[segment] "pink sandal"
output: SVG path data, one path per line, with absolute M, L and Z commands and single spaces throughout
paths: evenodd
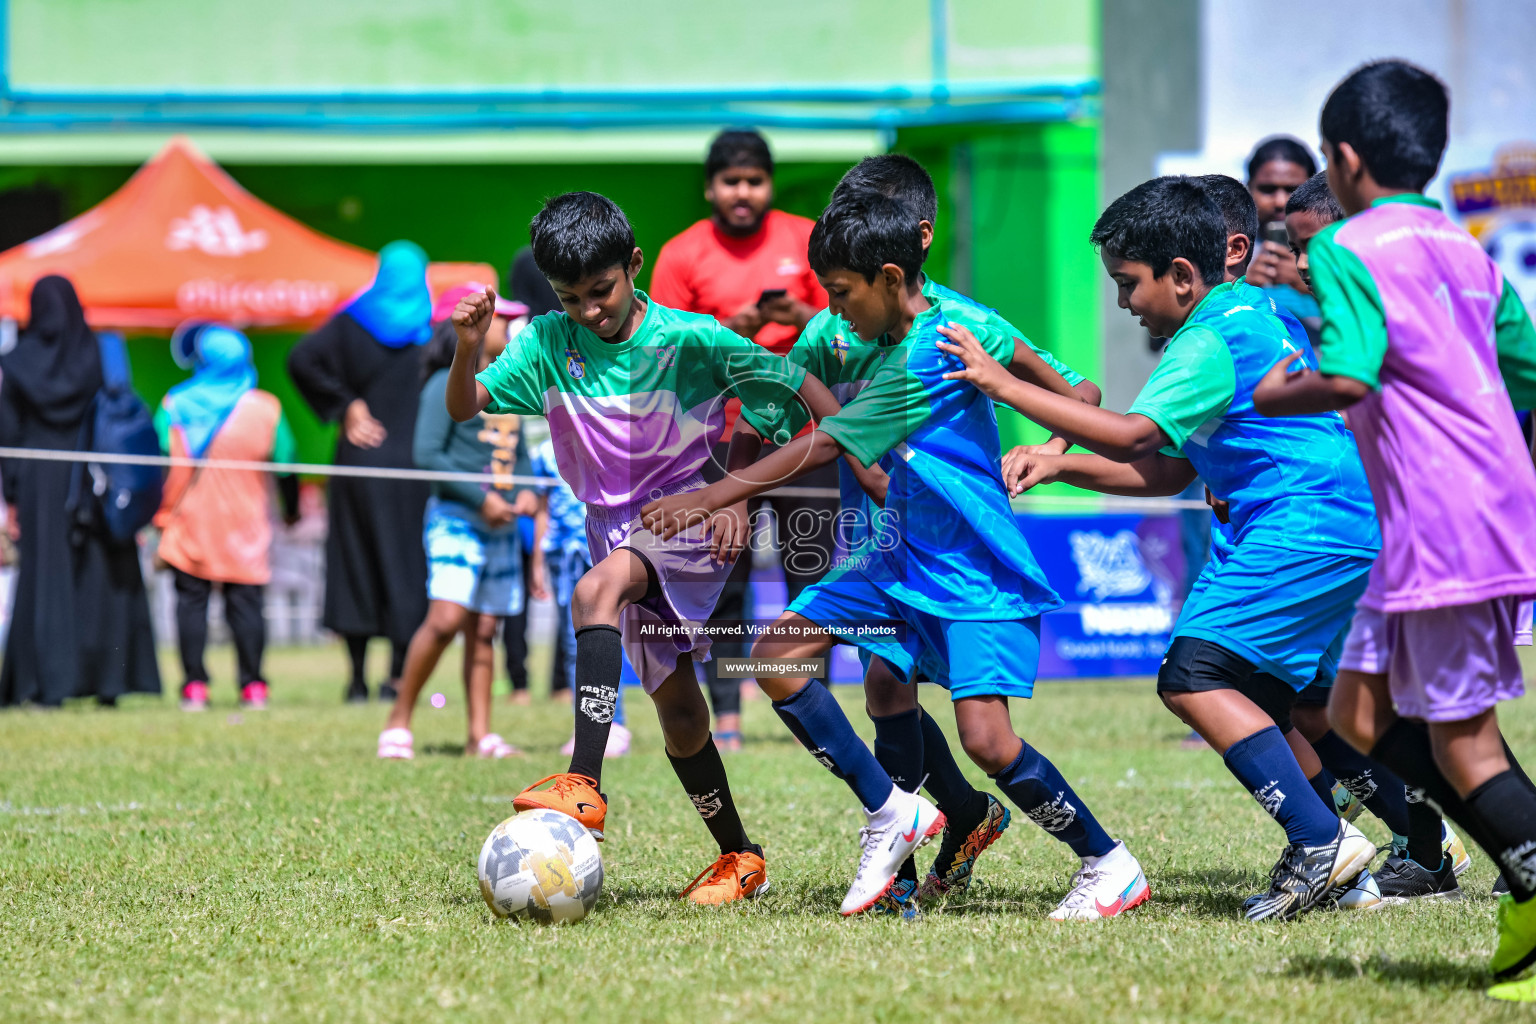
M 521 750 L 506 742 L 499 734 L 491 733 L 481 738 L 477 747 L 477 757 L 491 759 L 500 759 L 521 754 Z
M 414 757 L 412 731 L 406 728 L 387 728 L 379 735 L 377 756 L 381 759 L 399 759 L 408 760 Z

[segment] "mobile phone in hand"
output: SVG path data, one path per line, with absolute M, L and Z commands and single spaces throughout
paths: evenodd
M 1289 249 L 1289 240 L 1284 221 L 1277 220 L 1266 223 L 1261 230 L 1262 240 L 1268 242 L 1274 242 Z
M 780 288 L 778 289 L 766 289 L 762 290 L 757 301 L 759 306 L 775 301 L 784 297 L 787 293 L 787 289 Z

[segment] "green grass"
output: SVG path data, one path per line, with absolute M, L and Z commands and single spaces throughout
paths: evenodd
M 1509 1018 L 1520 1012 L 1482 997 L 1493 940 L 1492 866 L 1479 854 L 1464 882 L 1466 901 L 1350 915 L 1320 912 L 1288 926 L 1242 924 L 1238 903 L 1264 880 L 1280 835 L 1210 753 L 1179 750 L 1180 729 L 1143 680 L 1046 685 L 1014 711 L 1020 731 L 1054 758 L 1111 831 L 1128 840 L 1152 879 L 1152 901 L 1120 920 L 1064 926 L 1042 919 L 1063 894 L 1075 861 L 1022 817 L 979 866 L 979 879 L 964 899 L 911 923 L 836 916 L 854 861 L 858 815 L 848 791 L 795 746 L 763 700 L 746 705 L 747 750 L 728 759 L 734 790 L 752 835 L 766 847 L 773 894 L 751 905 L 702 910 L 673 897 L 712 857 L 707 834 L 672 776 L 645 698 L 631 699 L 635 752 L 608 767 L 607 885 L 594 916 L 569 929 L 493 922 L 476 889 L 474 859 L 521 785 L 565 766 L 556 751 L 569 732 L 568 707 L 542 702 L 515 709 L 498 697 L 494 724 L 528 756 L 494 764 L 462 757 L 462 705 L 449 669 L 438 676 L 449 707 L 418 711 L 416 762 L 380 764 L 373 756 L 383 708 L 341 706 L 337 649 L 274 651 L 269 662 L 275 705 L 267 714 L 237 714 L 226 669 L 210 714 L 181 715 L 170 699 L 129 701 L 121 709 L 0 713 L 0 1020 L 20 1020 L 929 1021 L 1460 1021 Z M 1506 725 L 1516 749 L 1533 749 L 1536 714 L 1515 704 Z M 946 722 L 943 694 L 925 687 L 924 700 Z M 852 690 L 840 688 L 863 732 L 869 732 Z M 1378 821 L 1361 819 L 1374 838 L 1385 837 Z

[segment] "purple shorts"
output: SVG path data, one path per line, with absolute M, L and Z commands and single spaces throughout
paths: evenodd
M 641 556 L 654 572 L 657 585 L 640 601 L 625 607 L 620 624 L 622 647 L 648 694 L 653 693 L 675 670 L 681 656 L 690 653 L 694 661 L 708 661 L 711 642 L 700 630 L 709 621 L 732 566 L 715 564 L 701 524 L 665 542 L 640 526 L 639 511 L 653 496 L 618 506 L 587 505 L 586 529 L 592 564 L 597 565 L 614 550 L 625 547 Z M 703 487 L 703 478 L 696 474 L 685 481 L 659 489 L 654 497 L 687 492 Z M 661 634 L 652 640 L 646 635 Z
M 1361 606 L 1356 611 L 1340 662 L 1340 669 L 1387 676 L 1393 701 L 1399 714 L 1432 722 L 1463 721 L 1524 694 L 1522 669 L 1515 648 L 1520 627 L 1522 601 L 1512 596 L 1473 604 L 1390 614 Z

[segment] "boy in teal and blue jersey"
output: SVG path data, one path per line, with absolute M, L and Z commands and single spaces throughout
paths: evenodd
M 1126 307 L 1155 335 L 1171 338 L 1160 363 L 1128 414 L 1072 403 L 1012 377 L 962 328 L 939 346 L 967 364 L 958 376 L 1098 455 L 1033 455 L 1010 464 L 1014 492 L 1054 479 L 1117 495 L 1169 495 L 1179 493 L 1198 473 L 1216 497 L 1228 503 L 1234 545 L 1185 603 L 1157 680 L 1164 703 L 1223 755 L 1227 767 L 1286 831 L 1289 844 L 1271 876 L 1271 887 L 1245 904 L 1249 919 L 1290 919 L 1310 909 L 1369 865 L 1375 847 L 1313 790 L 1285 738 L 1296 693 L 1315 678 L 1321 661 L 1347 627 L 1381 542 L 1359 455 L 1340 417 L 1328 415 L 1273 422 L 1252 409 L 1252 388 L 1281 354 L 1303 352 L 1263 294 L 1242 281 L 1224 283 L 1228 233 L 1220 210 L 1199 180 L 1170 176 L 1145 183 L 1109 205 L 1091 235 Z
M 921 675 L 949 688 L 964 749 L 1032 820 L 1071 848 L 1082 862 L 1067 896 L 1050 916 L 1059 920 L 1111 917 L 1145 900 L 1150 892 L 1137 859 L 1107 834 L 1053 764 L 1012 732 L 1007 698 L 1030 696 L 1039 659 L 1039 613 L 1059 606 L 1013 517 L 1001 477 L 996 417 L 987 397 L 944 376 L 959 365 L 933 346 L 946 322 L 966 322 L 994 352 L 1013 360 L 1016 340 L 972 304 L 928 300 L 918 283 L 923 238 L 915 212 L 904 203 L 875 193 L 841 197 L 824 212 L 812 234 L 809 258 L 836 311 L 863 342 L 880 344 L 888 353 L 876 374 L 837 416 L 753 465 L 684 498 L 661 498 L 642 509 L 642 522 L 664 536 L 710 514 L 708 509 L 758 493 L 846 454 L 867 467 L 893 453 L 883 511 L 895 514 L 895 529 L 868 540 L 849 561 L 803 593 L 752 653 L 798 659 L 817 658 L 840 640 L 856 644 L 885 662 L 899 680 Z M 889 773 L 864 746 L 829 693 L 800 676 L 758 676 L 780 716 L 816 758 L 846 780 L 869 814 L 860 866 L 843 906 L 845 915 L 869 909 L 893 886 L 898 868 L 927 835 L 937 834 L 945 818 L 924 799 L 894 786 Z M 915 708 L 915 692 L 905 686 L 909 708 Z
M 895 676 L 886 663 L 860 648 L 867 710 L 875 727 L 874 754 L 898 786 L 911 791 L 921 784 L 945 815 L 947 824 L 932 866 L 919 889 L 915 863 L 906 861 L 881 909 L 911 913 L 913 896 L 925 900 L 967 890 L 976 859 L 1009 827 L 1011 812 L 993 796 L 975 789 L 962 773 L 937 722 L 922 707 L 914 707 L 906 681 Z M 869 384 L 884 363 L 890 347 L 861 339 L 841 316 L 828 308 L 813 318 L 788 356 L 824 381 L 843 405 Z M 833 202 L 863 193 L 875 193 L 902 201 L 918 216 L 925 262 L 937 216 L 937 195 L 930 175 L 915 159 L 898 153 L 866 157 L 846 173 L 832 194 Z M 1098 404 L 1100 389 L 1026 337 L 991 309 L 940 284 L 922 272 L 921 292 L 930 303 L 947 302 L 977 311 L 992 326 L 1014 339 L 1013 371 L 1052 390 Z M 846 461 L 840 465 L 841 510 L 835 530 L 844 550 L 855 553 L 869 532 L 900 525 L 865 492 Z M 1039 450 L 1062 451 L 1066 443 L 1054 438 Z M 889 469 L 890 454 L 878 464 Z
M 1403 902 L 1416 898 L 1454 898 L 1460 894 L 1455 876 L 1471 864 L 1462 843 L 1427 803 L 1409 803 L 1406 787 L 1390 770 L 1349 746 L 1327 725 L 1326 708 L 1343 645 L 1341 635 L 1321 660 L 1316 678 L 1299 692 L 1290 717 L 1295 728 L 1285 735 L 1314 792 L 1352 822 L 1364 806 L 1380 818 L 1392 834 L 1391 852 L 1379 873 L 1364 871 L 1336 902 L 1341 909 L 1368 909 L 1382 902 Z M 1206 174 L 1197 179 L 1223 215 L 1227 236 L 1225 280 L 1233 283 L 1244 277 L 1258 229 L 1258 211 L 1251 191 L 1240 182 L 1223 174 Z M 1309 237 L 1343 216 L 1327 187 L 1325 176 L 1320 173 L 1296 189 L 1285 209 L 1294 248 L 1303 254 Z M 1233 538 L 1224 503 L 1215 503 L 1218 521 L 1210 531 L 1210 558 L 1195 586 L 1204 589 L 1232 550 Z M 1301 322 L 1269 296 L 1271 312 L 1280 319 L 1297 347 L 1316 362 L 1309 336 Z M 1452 854 L 1447 871 L 1437 873 L 1420 865 L 1441 863 L 1443 851 Z M 1297 261 L 1303 282 L 1307 279 L 1305 255 Z

